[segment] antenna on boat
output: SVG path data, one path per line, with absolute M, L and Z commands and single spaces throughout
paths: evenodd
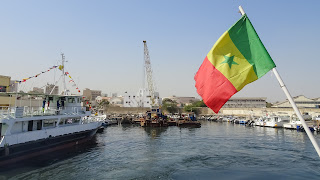
M 66 95 L 68 94 L 68 91 L 66 87 L 65 76 L 65 67 L 64 63 L 68 61 L 65 61 L 65 58 L 64 53 L 61 53 L 62 59 L 62 66 L 61 71 L 62 69 L 63 83 L 64 89 L 63 90 L 63 94 Z

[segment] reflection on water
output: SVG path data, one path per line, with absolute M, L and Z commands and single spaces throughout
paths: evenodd
M 141 127 L 146 131 L 147 135 L 151 137 L 151 139 L 154 139 L 160 137 L 161 133 L 165 132 L 166 131 L 168 127 Z
M 108 126 L 103 133 L 96 136 L 96 145 L 78 154 L 46 163 L 41 166 L 25 167 L 24 171 L 2 171 L 0 178 L 25 179 L 75 179 L 79 180 L 86 179 L 273 179 L 301 179 L 310 178 L 317 179 L 320 174 L 319 158 L 305 133 L 290 130 L 259 127 L 248 127 L 228 123 L 202 122 L 202 128 L 157 127 L 157 128 L 133 126 Z M 316 139 L 320 138 L 319 134 L 315 134 Z
M 84 144 L 80 144 L 80 145 L 65 149 L 49 153 L 44 156 L 36 157 L 13 164 L 8 165 L 0 168 L 0 179 L 3 178 L 5 179 L 12 176 L 18 175 L 21 174 L 21 177 L 23 177 L 31 172 L 35 171 L 40 170 L 44 167 L 49 167 L 58 163 L 62 161 L 67 161 L 84 153 L 88 153 L 89 152 L 98 145 L 97 139 L 95 135 L 93 138 Z M 3 176 L 1 175 L 6 174 Z

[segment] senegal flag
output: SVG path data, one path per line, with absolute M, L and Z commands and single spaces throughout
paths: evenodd
M 221 107 L 227 102 L 230 97 L 242 89 L 246 85 L 260 78 L 273 68 L 276 66 L 262 43 L 246 14 L 244 14 L 236 23 L 219 38 L 205 58 L 194 78 L 196 82 L 195 86 L 196 86 L 198 94 L 202 97 L 204 103 L 216 113 L 218 113 Z

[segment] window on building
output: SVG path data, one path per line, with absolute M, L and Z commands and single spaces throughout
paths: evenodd
M 0 86 L 0 92 L 6 92 L 6 86 Z

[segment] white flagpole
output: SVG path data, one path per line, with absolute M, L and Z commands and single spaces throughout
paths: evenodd
M 280 86 L 284 92 L 292 106 L 296 114 L 299 118 L 302 124 L 304 129 L 313 145 L 315 149 L 319 156 L 320 158 L 320 149 L 318 144 L 309 128 L 306 123 L 302 116 L 293 99 L 285 85 L 276 69 L 277 68 L 273 68 L 272 70 L 276 77 L 280 85 Z M 243 16 L 245 13 L 242 7 L 240 5 L 239 8 L 240 12 Z

